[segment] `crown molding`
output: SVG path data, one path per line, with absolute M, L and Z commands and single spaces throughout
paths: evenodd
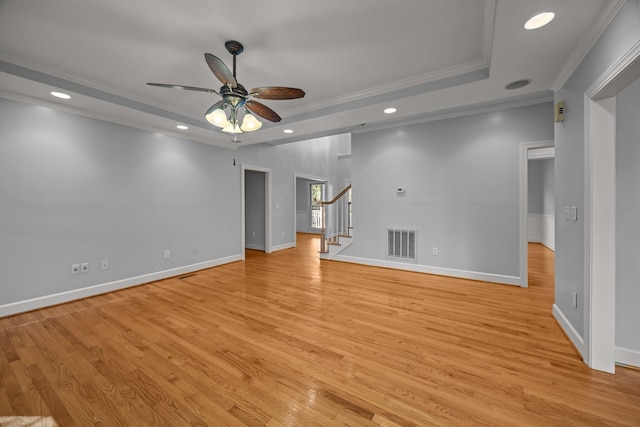
M 586 56 L 626 2 L 628 0 L 615 0 L 603 6 L 603 11 L 599 15 L 594 25 L 590 26 L 590 30 L 580 41 L 574 49 L 560 72 L 551 86 L 552 90 L 557 91 L 563 87 L 582 61 Z

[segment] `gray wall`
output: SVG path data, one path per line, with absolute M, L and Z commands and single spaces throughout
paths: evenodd
M 619 94 L 616 100 L 617 139 L 616 144 L 616 337 L 616 346 L 640 352 L 640 315 L 638 309 L 640 302 L 640 185 L 640 79 Z
M 265 233 L 266 229 L 265 224 L 265 199 L 266 173 L 257 171 L 245 170 L 245 248 L 265 251 Z
M 528 213 L 535 214 L 555 215 L 554 172 L 554 159 L 541 159 L 539 160 L 530 160 L 528 163 Z
M 551 103 L 535 105 L 354 135 L 352 143 L 353 210 L 355 239 L 353 244 L 344 251 L 346 256 L 385 261 L 386 227 L 418 228 L 418 258 L 415 264 L 498 275 L 519 276 L 519 147 L 520 143 L 553 139 L 553 113 Z M 394 189 L 399 186 L 407 188 L 405 195 L 397 195 Z M 432 255 L 432 247 L 438 247 L 439 256 Z
M 241 255 L 241 163 L 273 168 L 273 204 L 281 204 L 281 209 L 273 208 L 273 244 L 293 245 L 294 172 L 329 177 L 339 188 L 350 175 L 350 160 L 338 160 L 338 154 L 350 153 L 350 135 L 344 135 L 274 147 L 263 145 L 227 150 L 212 146 L 0 98 L 0 298 L 0 314 L 14 311 L 16 306 L 34 308 L 51 303 L 53 295 L 62 295 L 55 301 L 94 294 L 116 283 L 121 287 L 156 279 L 159 274 L 238 259 Z M 71 275 L 71 264 L 90 262 L 90 272 Z M 109 268 L 101 271 L 100 262 L 109 259 Z M 164 259 L 164 250 L 171 250 L 171 258 Z
M 214 147 L 31 105 L 0 99 L 0 264 L 0 305 L 11 303 L 231 256 L 240 253 L 240 169 L 232 164 L 233 151 Z M 90 262 L 90 272 L 71 276 L 71 264 Z M 109 269 L 101 270 L 100 261 L 109 259 Z M 164 260 L 164 250 L 171 250 L 171 257 Z
M 574 73 L 562 88 L 556 92 L 555 101 L 566 101 L 566 121 L 555 125 L 555 169 L 556 191 L 556 218 L 561 219 L 563 215 L 562 206 L 578 206 L 578 221 L 556 220 L 556 265 L 555 304 L 580 336 L 585 337 L 585 316 L 584 307 L 588 302 L 584 293 L 584 226 L 585 193 L 584 110 L 584 93 L 612 64 L 640 40 L 640 14 L 638 0 L 628 0 L 620 11 Z M 578 294 L 578 307 L 573 309 L 572 300 L 572 291 Z
M 542 201 L 543 207 L 541 213 L 548 215 L 555 215 L 555 171 L 554 169 L 555 159 L 545 159 L 539 161 L 541 162 L 542 184 Z
M 542 160 L 530 160 L 528 163 L 528 195 L 527 193 L 528 201 L 528 213 L 533 214 L 540 214 L 544 213 L 544 186 L 543 188 L 544 181 Z

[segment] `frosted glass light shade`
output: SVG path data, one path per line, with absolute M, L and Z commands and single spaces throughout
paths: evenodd
M 238 125 L 236 123 L 235 127 L 232 123 L 228 122 L 227 121 L 227 125 L 222 129 L 223 132 L 232 133 L 242 133 L 242 131 Z
M 241 128 L 242 131 L 249 132 L 257 130 L 261 128 L 262 124 L 259 120 L 258 120 L 251 114 L 247 113 L 244 117 L 243 122 Z
M 222 108 L 217 108 L 207 112 L 205 115 L 205 119 L 209 122 L 214 125 L 222 128 L 226 127 L 229 123 L 227 119 L 227 116 L 225 112 Z

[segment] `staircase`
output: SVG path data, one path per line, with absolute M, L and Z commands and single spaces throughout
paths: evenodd
M 335 198 L 330 201 L 325 201 L 321 202 L 322 209 L 321 213 L 322 217 L 322 229 L 319 254 L 321 259 L 331 259 L 352 243 L 351 198 L 351 184 L 344 189 Z

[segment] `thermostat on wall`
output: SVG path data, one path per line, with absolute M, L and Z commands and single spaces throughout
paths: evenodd
M 405 193 L 405 188 L 403 187 L 397 187 L 396 189 L 396 193 Z

